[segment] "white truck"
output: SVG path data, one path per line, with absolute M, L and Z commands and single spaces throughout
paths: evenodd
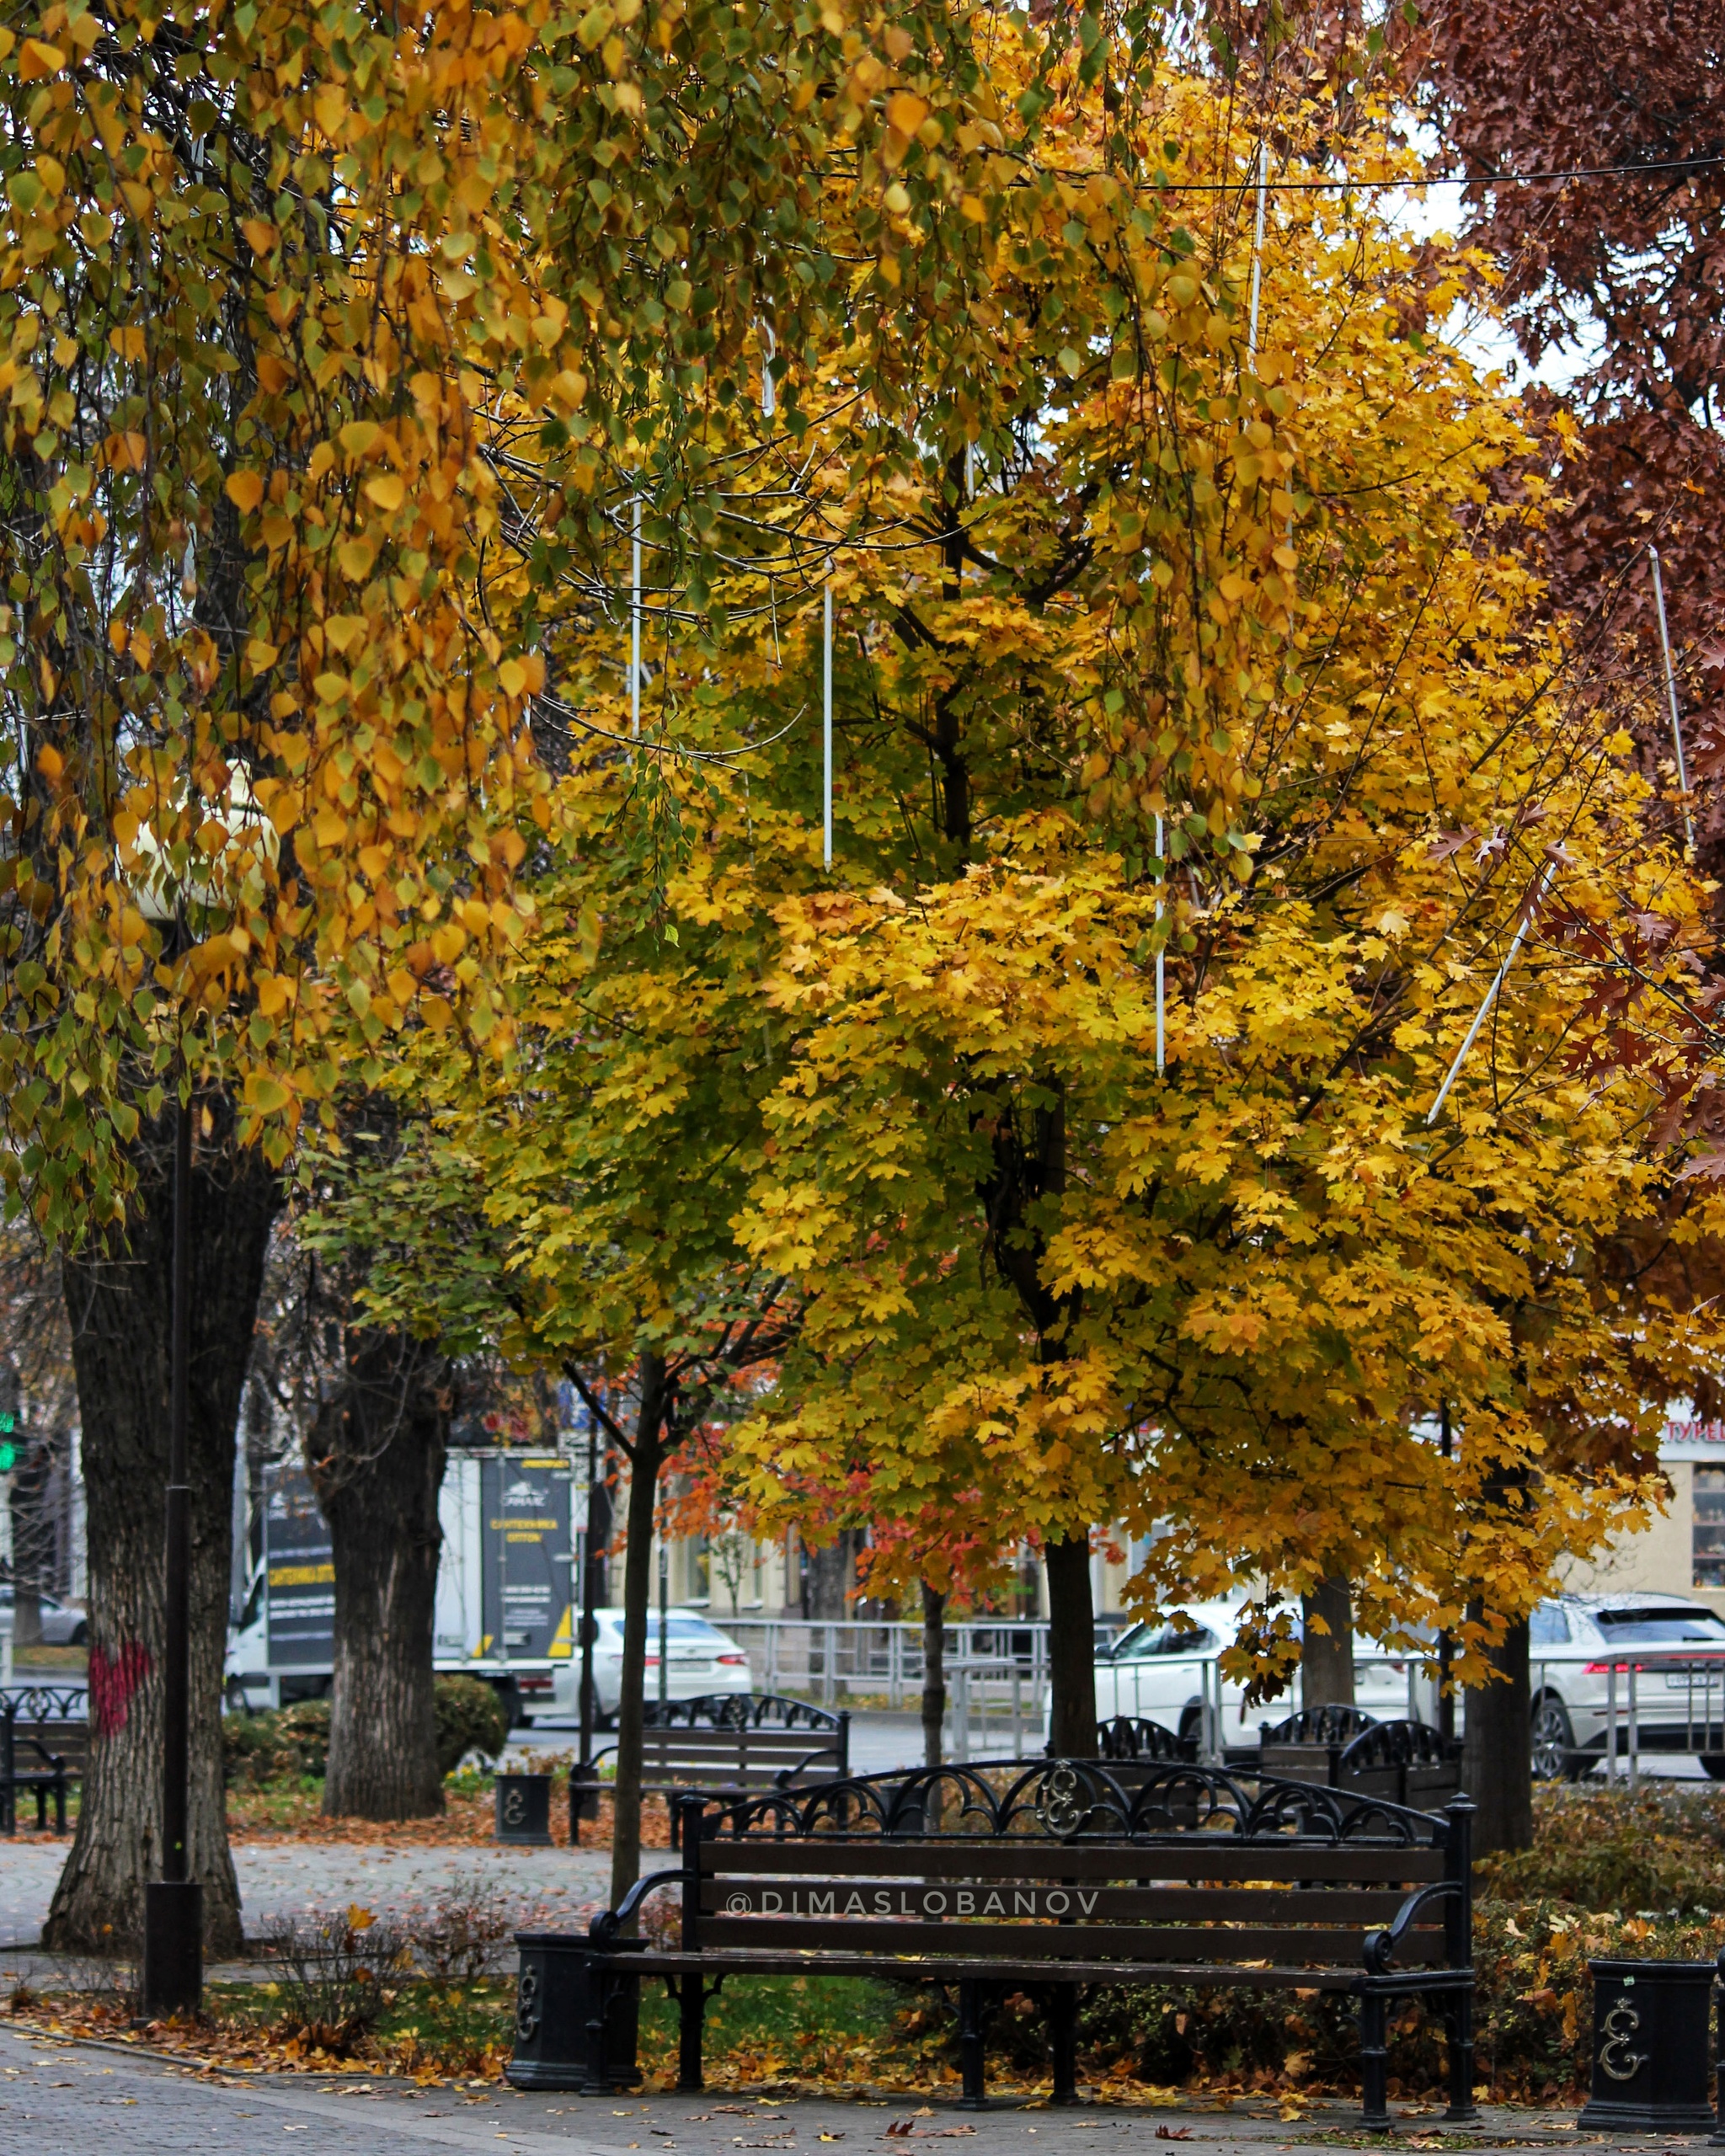
M 510 1707 L 515 1722 L 577 1713 L 579 1620 L 574 1604 L 574 1467 L 565 1456 L 519 1451 L 459 1450 L 450 1454 L 440 1497 L 441 1550 L 434 1624 L 434 1662 L 438 1672 L 474 1675 L 494 1684 Z M 300 1467 L 282 1465 L 264 1470 L 263 1557 L 252 1577 L 240 1621 L 230 1632 L 224 1690 L 230 1710 L 258 1710 L 327 1694 L 332 1680 L 335 1591 L 332 1545 L 308 1477 Z

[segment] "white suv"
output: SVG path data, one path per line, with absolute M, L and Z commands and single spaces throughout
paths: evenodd
M 1530 1621 L 1530 1644 L 1534 1772 L 1540 1780 L 1583 1774 L 1605 1754 L 1608 1701 L 1614 1689 L 1618 1750 L 1627 1752 L 1629 1672 L 1619 1665 L 1614 1686 L 1602 1655 L 1635 1659 L 1637 1742 L 1639 1750 L 1696 1754 L 1712 1777 L 1725 1780 L 1725 1622 L 1710 1609 L 1672 1594 L 1618 1593 L 1601 1595 L 1566 1595 L 1537 1604 Z

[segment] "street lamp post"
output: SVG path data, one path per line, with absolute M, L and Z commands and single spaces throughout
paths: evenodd
M 156 2016 L 197 2009 L 202 1991 L 202 1886 L 188 1876 L 190 1497 L 188 1462 L 191 1102 L 183 1099 L 177 1103 L 173 1179 L 168 1473 L 166 1491 L 163 1689 L 162 1876 L 146 1884 L 142 1990 L 145 2013 Z

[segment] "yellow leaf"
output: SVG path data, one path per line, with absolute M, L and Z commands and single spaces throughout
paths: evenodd
M 27 39 L 23 46 L 19 62 L 19 72 L 22 80 L 29 82 L 40 79 L 56 72 L 64 66 L 66 56 L 61 49 L 35 39 Z
M 280 1081 L 266 1074 L 254 1073 L 246 1077 L 244 1094 L 247 1105 L 256 1113 L 266 1115 L 278 1113 L 290 1103 L 293 1097 L 291 1089 Z
M 392 513 L 399 509 L 405 496 L 405 488 L 400 478 L 393 473 L 381 473 L 366 482 L 364 491 L 367 497 L 380 508 Z
M 929 106 L 924 99 L 909 92 L 900 90 L 889 97 L 885 106 L 888 125 L 906 136 L 914 134 L 928 115 Z
M 226 479 L 224 488 L 227 496 L 243 513 L 249 514 L 259 507 L 263 499 L 264 488 L 263 477 L 254 470 L 235 472 Z

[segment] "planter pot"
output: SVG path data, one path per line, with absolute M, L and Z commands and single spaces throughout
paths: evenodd
M 1584 2130 L 1691 2133 L 1709 2131 L 1716 2122 L 1709 2095 L 1709 2021 L 1715 1967 L 1710 1962 L 1600 1960 L 1589 1964 L 1595 1984 L 1591 2097 L 1577 2123 Z
M 498 1842 L 516 1845 L 549 1846 L 553 1842 L 550 1823 L 551 1775 L 545 1774 L 499 1774 L 495 1780 L 495 1838 Z

